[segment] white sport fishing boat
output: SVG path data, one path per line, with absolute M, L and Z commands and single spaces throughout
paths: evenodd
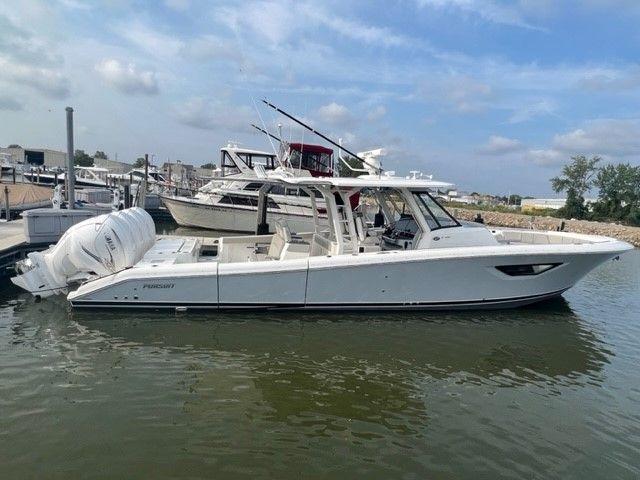
M 229 144 L 221 149 L 220 176 L 199 189 L 195 196 L 161 195 L 163 202 L 178 225 L 182 226 L 203 228 L 221 231 L 250 232 L 255 229 L 255 219 L 258 206 L 258 191 L 262 184 L 252 180 L 258 178 L 258 171 L 262 175 L 277 171 L 285 175 L 306 177 L 315 176 L 332 176 L 334 171 L 333 158 L 333 150 L 317 145 L 281 142 L 281 150 L 280 155 L 262 151 L 243 148 L 233 144 Z M 313 224 L 311 203 L 306 193 L 299 188 L 287 188 L 277 185 L 272 192 L 267 209 L 268 219 L 273 228 L 275 221 L 285 221 L 296 231 L 313 230 Z M 321 212 L 321 217 L 326 218 L 325 214 Z
M 459 222 L 435 200 L 429 192 L 450 185 L 430 180 L 372 176 L 356 178 L 273 177 L 247 180 L 262 184 L 257 224 L 265 222 L 268 187 L 301 188 L 310 196 L 315 228 L 308 232 L 294 232 L 285 224 L 277 222 L 275 234 L 216 238 L 169 237 L 156 239 L 153 222 L 145 211 L 135 208 L 87 220 L 74 226 L 49 251 L 30 253 L 27 259 L 17 264 L 18 275 L 11 281 L 40 297 L 70 292 L 67 298 L 73 307 L 109 308 L 226 309 L 462 309 L 518 307 L 561 295 L 595 267 L 633 248 L 628 243 L 610 238 L 569 233 L 512 229 L 490 229 L 482 225 Z M 350 198 L 361 194 L 363 203 L 381 209 L 374 224 L 367 222 L 362 212 L 352 209 Z M 328 219 L 326 226 L 321 225 L 316 196 L 323 197 Z

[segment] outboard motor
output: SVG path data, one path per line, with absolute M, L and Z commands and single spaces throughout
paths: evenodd
M 135 207 L 124 210 L 87 219 L 70 227 L 56 244 L 45 251 L 28 253 L 28 258 L 17 263 L 16 268 L 18 275 L 10 280 L 15 284 L 36 296 L 45 297 L 65 292 L 69 282 L 85 280 L 90 277 L 97 278 L 116 273 L 132 266 L 139 261 L 155 242 L 155 225 L 150 215 L 141 208 Z

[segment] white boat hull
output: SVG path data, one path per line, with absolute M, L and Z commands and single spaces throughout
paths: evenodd
M 216 262 L 133 268 L 83 285 L 68 297 L 73 307 L 115 308 L 264 309 L 276 308 L 381 310 L 404 309 L 438 310 L 516 307 L 548 299 L 562 294 L 596 266 L 629 249 L 628 244 L 612 240 L 608 243 L 584 245 L 544 245 L 477 247 L 420 251 L 391 251 L 357 255 L 323 256 L 287 260 L 225 263 Z M 495 268 L 502 265 L 553 264 L 557 267 L 537 275 L 511 277 Z
M 255 232 L 257 224 L 257 208 L 228 205 L 216 205 L 208 204 L 194 200 L 180 199 L 162 196 L 162 200 L 176 222 L 180 226 L 210 229 L 220 231 L 243 232 Z M 281 221 L 286 223 L 290 229 L 296 232 L 306 232 L 314 230 L 314 224 L 313 217 L 309 215 L 280 212 L 270 208 L 267 211 L 267 222 L 270 227 L 270 232 L 274 231 L 275 221 Z

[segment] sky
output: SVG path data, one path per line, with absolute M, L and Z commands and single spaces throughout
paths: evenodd
M 0 147 L 10 144 L 66 150 L 65 106 L 75 109 L 75 146 L 91 153 L 102 149 L 112 158 L 130 162 L 148 152 L 156 163 L 177 160 L 198 165 L 219 160 L 219 148 L 231 140 L 249 148 L 273 150 L 266 137 L 251 128 L 250 123 L 264 125 L 274 133 L 281 122 L 285 138 L 306 143 L 323 143 L 260 104 L 264 97 L 356 151 L 385 147 L 384 169 L 403 175 L 414 169 L 457 184 L 460 189 L 502 194 L 550 195 L 550 180 L 573 155 L 601 155 L 603 162 L 640 164 L 640 0 L 459 0 L 315 1 L 86 0 L 3 0 L 0 4 Z

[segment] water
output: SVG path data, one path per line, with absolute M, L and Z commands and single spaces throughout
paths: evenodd
M 560 300 L 537 307 L 501 312 L 357 314 L 268 313 L 200 314 L 70 312 L 63 300 L 37 302 L 9 286 L 0 288 L 0 478 L 407 478 L 636 478 L 640 477 L 640 250 L 601 266 Z

